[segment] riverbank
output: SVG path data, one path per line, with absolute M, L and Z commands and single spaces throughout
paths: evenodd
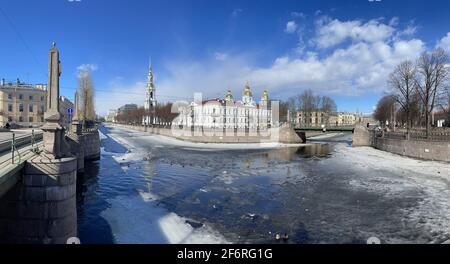
M 370 146 L 380 150 L 408 157 L 434 161 L 450 162 L 450 141 L 446 140 L 416 139 L 411 138 L 407 140 L 402 133 L 397 134 L 394 132 L 387 135 L 384 133 L 373 131 L 361 126 L 357 126 L 354 133 L 353 146 L 357 147 L 366 146 Z
M 199 139 L 198 141 L 194 141 L 190 138 L 181 138 L 173 136 L 170 132 L 170 129 L 161 130 L 157 133 L 148 132 L 142 131 L 142 127 L 138 127 L 119 125 L 105 124 L 105 127 L 110 128 L 116 128 L 142 133 L 142 135 L 148 135 L 150 140 L 160 144 L 189 148 L 212 149 L 268 149 L 277 148 L 296 147 L 309 145 L 304 143 L 293 143 L 271 142 L 247 142 L 242 140 L 238 143 L 227 143 L 217 142 L 213 139 L 209 140 L 205 139 Z M 121 138 L 116 140 L 121 141 Z M 128 142 L 123 142 L 126 144 Z

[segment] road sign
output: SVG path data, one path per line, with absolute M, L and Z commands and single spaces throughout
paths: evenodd
M 68 108 L 68 113 L 71 114 L 73 113 L 73 109 L 72 108 Z

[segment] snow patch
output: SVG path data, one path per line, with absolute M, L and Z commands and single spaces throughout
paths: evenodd
M 99 130 L 98 129 L 100 140 L 107 139 L 108 137 Z
M 330 134 L 325 134 L 311 137 L 308 139 L 316 140 L 321 139 L 325 139 L 341 136 L 345 134 L 343 133 L 328 133 Z
M 443 243 L 449 240 L 450 236 L 450 163 L 431 161 L 424 161 L 405 157 L 367 147 L 355 148 L 349 148 L 337 144 L 335 157 L 340 163 L 351 164 L 354 168 L 363 172 L 357 174 L 363 177 L 350 180 L 349 184 L 356 188 L 361 188 L 378 193 L 382 193 L 389 196 L 401 196 L 403 197 L 409 193 L 415 193 L 421 199 L 414 208 L 408 208 L 404 209 L 405 219 L 405 223 L 423 231 L 423 238 L 432 243 Z M 388 241 L 392 243 L 396 241 Z
M 140 193 L 140 195 L 134 196 L 120 196 L 109 201 L 112 206 L 100 214 L 107 220 L 111 227 L 115 242 L 121 244 L 130 244 L 138 242 L 144 244 L 163 244 L 167 243 L 176 244 L 210 244 L 229 243 L 224 237 L 207 225 L 203 225 L 199 228 L 195 228 L 189 224 L 190 221 L 195 222 L 187 218 L 181 217 L 174 213 L 166 210 L 158 205 L 157 197 L 149 193 Z

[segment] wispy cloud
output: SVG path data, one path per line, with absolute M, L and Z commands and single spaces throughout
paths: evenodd
M 447 35 L 440 40 L 438 42 L 436 46 L 439 47 L 440 47 L 446 50 L 446 51 L 450 52 L 450 32 L 448 33 L 447 34 Z
M 286 27 L 284 31 L 287 33 L 295 33 L 297 29 L 298 26 L 295 21 L 289 21 L 288 23 L 287 21 Z
M 244 11 L 240 8 L 237 8 L 233 10 L 231 14 L 231 15 L 233 18 L 238 16 L 239 14 L 243 12 Z
M 185 61 L 171 60 L 163 63 L 166 74 L 156 82 L 156 95 L 159 101 L 174 101 L 180 99 L 190 100 L 195 92 L 202 92 L 205 97 L 223 97 L 229 86 L 237 100 L 242 95 L 244 84 L 248 80 L 253 88 L 255 99 L 260 96 L 263 90 L 268 89 L 269 95 L 274 98 L 284 99 L 305 89 L 312 89 L 321 94 L 334 94 L 353 96 L 376 93 L 381 94 L 387 90 L 386 78 L 398 63 L 406 59 L 416 59 L 426 48 L 426 43 L 420 39 L 412 36 L 398 33 L 411 30 L 389 22 L 385 23 L 381 20 L 370 20 L 365 22 L 360 20 L 340 20 L 329 18 L 318 17 L 314 28 L 312 45 L 298 47 L 298 42 L 293 43 L 293 47 L 302 48 L 301 54 L 287 55 L 283 53 L 272 58 L 272 63 L 267 66 L 262 66 L 256 63 L 254 58 L 248 56 L 246 52 L 229 54 L 217 52 L 205 59 Z M 142 80 L 125 85 L 117 84 L 112 86 L 108 102 L 103 103 L 102 108 L 117 107 L 125 103 L 132 102 L 142 104 L 145 90 L 144 76 Z M 450 33 L 439 41 L 439 46 L 450 47 Z
M 291 12 L 291 16 L 293 17 L 300 18 L 304 18 L 307 16 L 303 13 L 301 12 L 297 12 L 293 11 L 295 12 Z
M 215 52 L 214 55 L 215 59 L 221 61 L 223 61 L 227 59 L 228 55 L 228 54 L 220 52 Z
M 82 64 L 77 67 L 77 73 L 78 77 L 79 77 L 88 73 L 89 72 L 93 72 L 98 70 L 98 65 L 94 64 Z

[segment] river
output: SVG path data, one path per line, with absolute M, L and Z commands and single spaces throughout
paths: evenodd
M 338 134 L 333 137 L 318 139 L 305 146 L 274 148 L 229 149 L 194 147 L 188 144 L 171 144 L 160 137 L 124 129 L 101 127 L 102 149 L 101 160 L 87 163 L 85 174 L 78 179 L 77 198 L 79 237 L 82 243 L 365 243 L 369 237 L 377 237 L 384 243 L 442 243 L 450 239 L 448 164 L 413 160 L 367 148 L 351 149 L 351 134 Z

